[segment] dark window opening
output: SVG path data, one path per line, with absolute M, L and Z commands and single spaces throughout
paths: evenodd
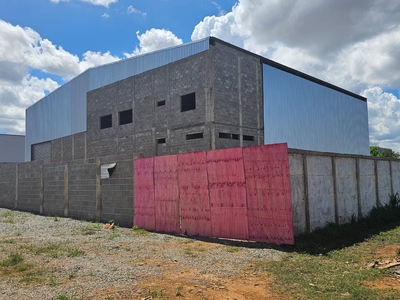
M 199 139 L 203 138 L 203 132 L 199 133 L 187 134 L 186 136 L 186 140 L 190 140 Z
M 122 125 L 132 123 L 133 120 L 132 115 L 132 109 L 128 109 L 130 110 L 127 110 L 119 112 L 119 125 Z
M 232 134 L 232 139 L 237 140 L 239 140 L 239 134 Z
M 228 133 L 219 132 L 219 138 L 230 139 L 232 138 L 232 135 Z
M 157 139 L 157 144 L 165 144 L 166 142 L 166 138 L 161 138 Z
M 243 135 L 243 140 L 246 141 L 254 141 L 254 136 L 247 135 Z
M 183 112 L 196 109 L 195 93 L 191 93 L 183 96 L 181 96 L 181 112 Z
M 112 115 L 110 115 L 112 114 L 100 117 L 100 129 L 103 129 L 112 127 Z
M 160 101 L 157 102 L 157 107 L 164 106 L 166 103 L 166 101 L 164 100 Z

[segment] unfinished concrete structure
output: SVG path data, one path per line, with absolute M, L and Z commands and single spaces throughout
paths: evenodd
M 369 155 L 367 99 L 214 38 L 207 38 L 199 41 L 151 53 L 88 70 L 27 109 L 26 135 L 27 139 L 25 155 L 27 160 L 41 159 L 47 162 L 65 161 L 119 154 L 142 153 L 146 156 L 153 156 L 213 149 L 286 142 L 290 148 L 339 153 Z

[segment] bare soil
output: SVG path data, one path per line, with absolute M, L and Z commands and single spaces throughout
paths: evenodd
M 0 209 L 0 261 L 6 261 L 12 253 L 19 253 L 24 260 L 14 266 L 0 266 L 0 299 L 165 299 L 289 299 L 289 295 L 274 295 L 270 288 L 272 279 L 254 268 L 255 263 L 280 259 L 284 253 L 272 245 L 220 240 L 203 241 L 190 238 L 145 232 L 126 228 L 103 229 L 101 224 L 55 217 L 46 217 L 32 214 Z

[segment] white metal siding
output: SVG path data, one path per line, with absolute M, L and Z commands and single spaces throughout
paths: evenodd
M 286 72 L 267 65 L 263 64 L 264 121 L 264 139 L 265 144 L 287 142 L 289 148 L 293 148 L 316 151 L 352 154 L 369 155 L 369 138 L 367 102 Z

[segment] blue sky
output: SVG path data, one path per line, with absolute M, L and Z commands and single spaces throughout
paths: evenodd
M 211 35 L 364 96 L 368 98 L 370 143 L 400 151 L 400 102 L 399 98 L 400 76 L 400 28 L 399 22 L 400 6 L 399 0 L 387 0 L 383 2 L 359 0 L 347 1 L 328 0 L 320 1 L 278 0 L 274 1 L 256 0 L 221 0 L 217 1 L 161 0 L 133 1 L 119 0 L 0 0 L 0 133 L 25 134 L 25 109 L 65 82 L 91 67 L 166 47 L 188 42 Z

